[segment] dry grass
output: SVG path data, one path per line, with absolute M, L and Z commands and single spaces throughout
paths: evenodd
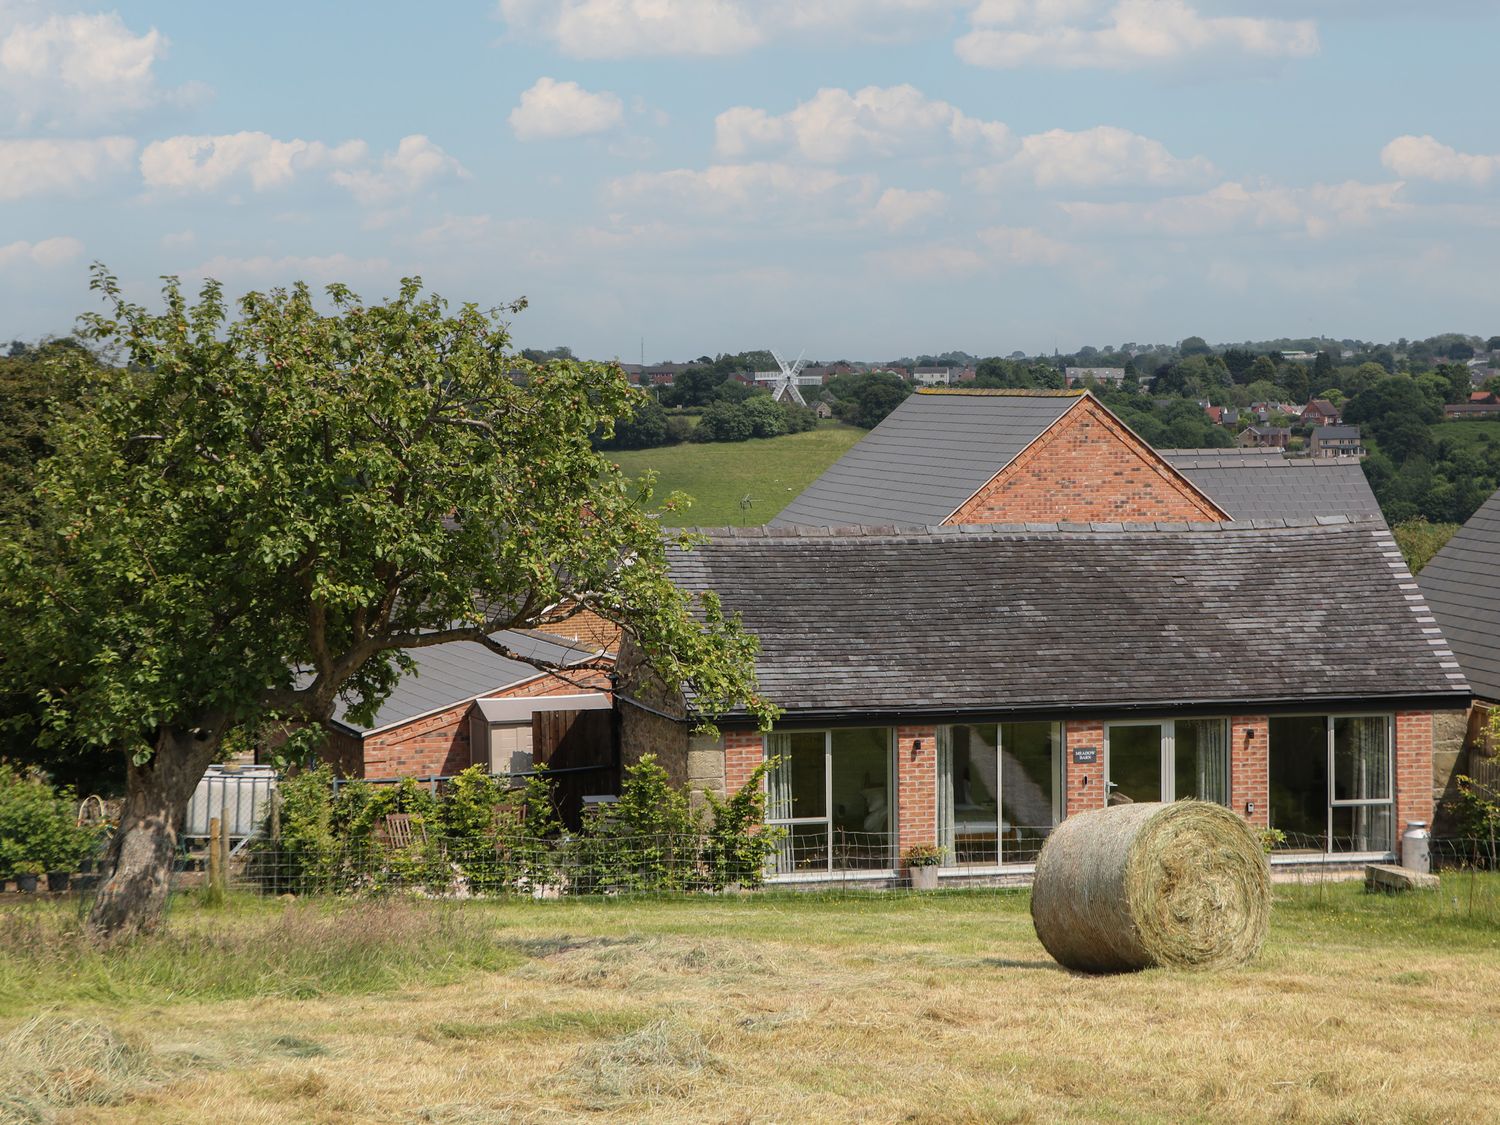
M 424 988 L 372 963 L 398 948 L 380 945 L 362 961 L 384 990 L 317 989 L 307 998 L 278 987 L 214 998 L 161 994 L 154 1003 L 104 1004 L 86 990 L 33 998 L 54 1020 L 85 1020 L 107 1058 L 116 1043 L 135 1044 L 129 1069 L 96 1102 L 47 1084 L 68 1067 L 30 1064 L 33 1103 L 60 1122 L 444 1122 L 444 1125 L 513 1121 L 1469 1121 L 1500 1119 L 1500 928 L 1464 912 L 1461 883 L 1425 900 L 1362 897 L 1354 888 L 1281 888 L 1264 954 L 1251 965 L 1217 975 L 1161 970 L 1100 979 L 1069 974 L 1054 966 L 1031 933 L 1024 894 L 763 897 L 663 901 L 472 904 L 453 915 L 430 904 L 396 925 L 419 941 L 421 910 L 430 910 L 439 945 L 451 926 L 509 958 L 496 968 L 470 967 L 450 983 Z M 252 910 L 231 917 L 197 914 L 175 919 L 204 942 L 221 926 L 243 952 L 258 932 L 277 932 L 278 912 Z

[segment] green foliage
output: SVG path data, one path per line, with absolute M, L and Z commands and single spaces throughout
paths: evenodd
M 903 864 L 907 867 L 920 867 L 937 866 L 941 864 L 946 854 L 946 849 L 938 846 L 918 844 L 907 848 L 902 857 Z
M 35 874 L 48 871 L 72 872 L 97 849 L 101 838 L 96 830 L 79 827 L 76 822 L 77 803 L 71 789 L 55 789 L 41 776 L 21 774 L 0 762 L 0 877 L 10 874 Z
M 779 759 L 773 758 L 760 764 L 737 791 L 724 800 L 708 790 L 703 793 L 711 815 L 703 853 L 703 860 L 714 889 L 719 891 L 736 884 L 746 888 L 759 886 L 763 881 L 767 865 L 785 834 L 785 828 L 765 826 L 765 795 L 763 783 L 768 772 L 777 766 Z
M 1457 531 L 1460 525 L 1454 523 L 1429 523 L 1425 518 L 1418 516 L 1395 525 L 1392 529 L 1396 541 L 1409 568 L 1414 575 L 1418 574 L 1423 568 Z
M 913 392 L 912 386 L 899 376 L 890 372 L 841 373 L 826 386 L 835 399 L 835 412 L 841 421 L 866 429 L 876 426 Z
M 687 794 L 671 786 L 670 777 L 652 753 L 626 768 L 618 802 L 590 811 L 572 853 L 584 885 L 593 890 L 631 892 L 687 889 L 697 881 L 696 865 L 702 821 L 690 806 Z

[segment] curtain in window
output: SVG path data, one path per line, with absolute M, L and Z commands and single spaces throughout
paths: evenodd
M 1391 765 L 1388 744 L 1388 723 L 1384 716 L 1335 718 L 1334 760 L 1335 801 L 1388 799 L 1391 794 Z
M 1226 772 L 1227 754 L 1226 737 L 1227 723 L 1217 720 L 1198 723 L 1197 793 L 1200 799 L 1222 803 L 1228 803 L 1228 792 Z
M 783 733 L 774 733 L 769 736 L 769 755 L 779 759 L 778 764 L 767 774 L 767 792 L 766 819 L 771 822 L 788 819 L 793 815 L 792 788 L 792 774 L 789 736 Z
M 954 866 L 957 862 L 955 834 L 952 727 L 942 726 L 937 729 L 937 817 L 938 843 L 944 850 L 944 866 Z

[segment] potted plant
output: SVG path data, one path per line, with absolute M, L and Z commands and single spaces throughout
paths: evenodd
M 43 873 L 45 865 L 39 862 L 29 860 L 17 862 L 14 866 L 13 871 L 18 891 L 22 893 L 32 893 L 37 890 L 39 876 Z
M 903 861 L 908 870 L 912 890 L 935 890 L 938 882 L 938 870 L 945 856 L 945 848 L 929 845 L 914 845 L 906 850 L 903 856 Z

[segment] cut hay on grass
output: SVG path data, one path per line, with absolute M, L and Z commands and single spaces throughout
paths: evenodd
M 586 1105 L 603 1109 L 621 1102 L 636 1102 L 687 1096 L 697 1081 L 717 1073 L 721 1068 L 700 1032 L 674 1018 L 666 1018 L 615 1039 L 584 1048 L 562 1075 L 564 1084 L 577 1092 Z
M 89 1019 L 70 1019 L 44 1013 L 27 1021 L 0 1040 L 0 1125 L 51 1121 L 54 1109 L 114 1104 L 160 1076 L 148 1053 L 125 1043 L 105 1024 Z
M 1036 933 L 1049 953 L 1065 967 L 1084 972 L 1123 972 L 1155 966 L 1204 969 L 1238 966 L 1253 958 L 1263 944 L 1269 921 L 1271 893 L 1268 863 L 1258 840 L 1239 816 L 1219 805 L 1196 801 L 1123 805 L 1069 817 L 1051 835 L 1038 858 L 1031 907 Z

